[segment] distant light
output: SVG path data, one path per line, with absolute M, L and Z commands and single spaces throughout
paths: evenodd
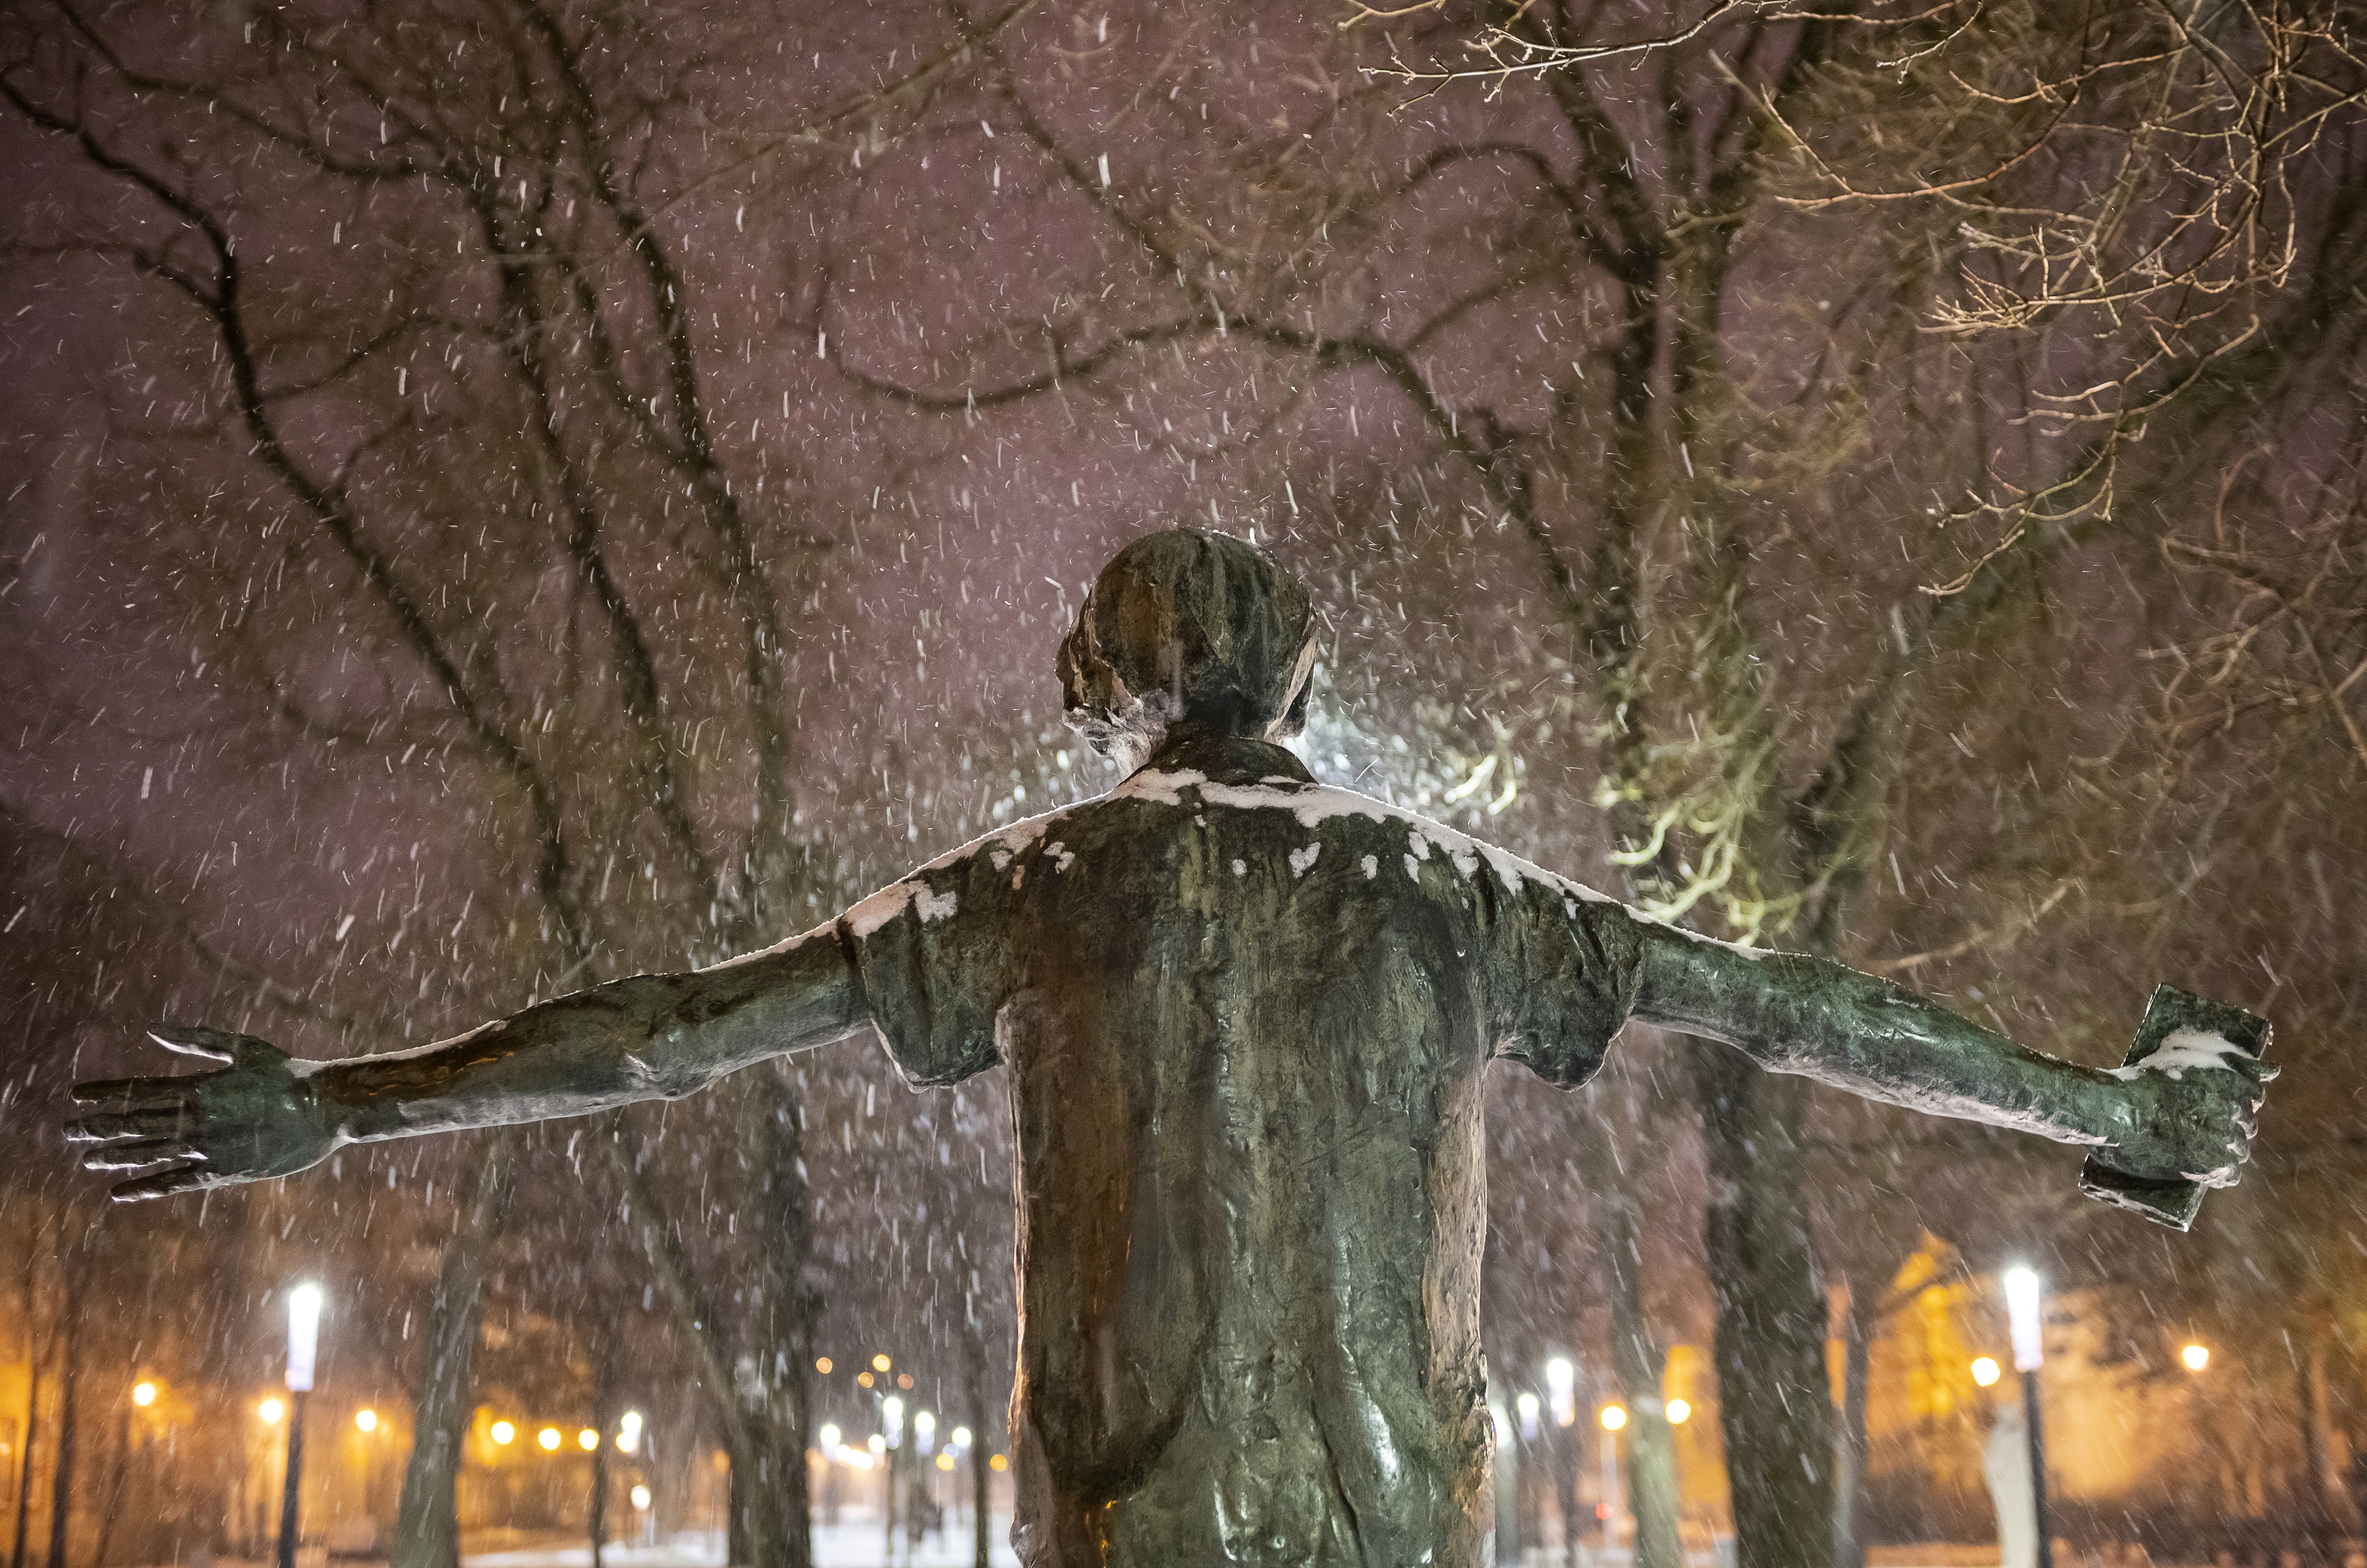
M 866 1447 L 872 1455 L 877 1456 L 884 1453 L 887 1444 L 884 1437 L 875 1433 L 866 1439 Z
M 630 1490 L 629 1496 L 632 1506 L 637 1510 L 645 1511 L 650 1508 L 651 1502 L 651 1492 L 646 1484 L 636 1484 Z
M 283 1404 L 277 1398 L 265 1398 L 258 1406 L 257 1413 L 260 1419 L 266 1425 L 276 1425 L 286 1412 Z
M 364 1433 L 375 1431 L 379 1420 L 373 1409 L 365 1408 L 357 1412 L 354 1418 L 356 1427 Z
M 872 1368 L 875 1371 L 883 1373 L 889 1371 L 892 1364 L 890 1358 L 882 1352 L 874 1356 L 871 1361 Z
M 541 1448 L 548 1451 L 556 1451 L 560 1447 L 562 1439 L 560 1431 L 555 1427 L 547 1427 L 538 1432 L 537 1441 Z
M 1984 1356 L 1975 1359 L 1970 1366 L 1971 1376 L 1977 1385 L 1985 1388 L 1996 1384 L 2002 1375 L 2000 1364 L 1993 1358 Z
M 833 1370 L 833 1362 L 830 1357 L 821 1357 L 817 1359 L 815 1365 L 816 1371 L 822 1375 L 829 1375 Z
M 628 1410 L 620 1418 L 616 1445 L 618 1451 L 629 1455 L 637 1453 L 643 1427 L 643 1418 L 638 1411 Z
M 970 1428 L 957 1425 L 951 1432 L 950 1440 L 957 1449 L 967 1450 L 972 1445 L 973 1438 Z
M 313 1386 L 318 1331 L 323 1295 L 319 1286 L 307 1282 L 292 1288 L 288 1296 L 289 1329 L 289 1353 L 285 1382 L 291 1391 L 307 1392 Z
M 2024 1371 L 2036 1371 L 2043 1361 L 2041 1298 L 2043 1286 L 2037 1274 L 2028 1268 L 2019 1266 L 2006 1270 L 2002 1278 L 2010 1315 L 2015 1370 Z
M 2180 1360 L 2190 1371 L 2200 1372 L 2207 1369 L 2211 1357 L 2210 1348 L 2199 1343 L 2191 1343 L 2181 1348 Z
M 592 1451 L 597 1449 L 601 1439 L 599 1432 L 593 1428 L 587 1427 L 579 1431 L 577 1440 L 580 1447 L 586 1451 Z
M 1577 1417 L 1575 1400 L 1575 1368 L 1568 1358 L 1555 1358 L 1546 1364 L 1549 1404 L 1556 1425 L 1566 1427 L 1574 1425 Z
M 153 1404 L 157 1394 L 157 1391 L 153 1382 L 143 1381 L 135 1384 L 131 1391 L 131 1400 L 135 1406 L 145 1407 Z
M 489 1434 L 494 1444 L 505 1446 L 513 1441 L 516 1435 L 516 1429 L 511 1422 L 504 1420 L 494 1421 L 490 1428 Z
M 909 1390 L 912 1388 L 914 1381 L 911 1373 L 901 1373 L 897 1376 L 897 1384 L 900 1389 Z
M 918 1442 L 924 1447 L 930 1445 L 934 1438 L 935 1427 L 935 1416 L 930 1412 L 924 1410 L 916 1414 L 913 1418 L 913 1427 Z
M 1619 1431 L 1628 1423 L 1628 1414 L 1623 1406 L 1614 1404 L 1604 1406 L 1599 1414 L 1600 1424 L 1607 1431 Z
M 935 1467 L 942 1472 L 951 1472 L 955 1466 L 954 1455 L 948 1451 L 939 1453 L 935 1460 Z
M 858 1470 L 869 1470 L 877 1464 L 876 1450 L 841 1445 L 835 1453 L 839 1462 Z
M 1521 1436 L 1523 1440 L 1534 1441 L 1539 1435 L 1539 1419 L 1540 1403 L 1534 1392 L 1523 1391 L 1517 1396 L 1515 1401 Z
M 858 1372 L 857 1379 L 859 1385 L 866 1389 L 871 1388 L 875 1383 L 874 1374 L 868 1371 Z
M 1006 1456 L 998 1453 L 991 1456 L 990 1462 L 990 1469 L 994 1472 L 1001 1472 L 1008 1469 L 1008 1461 Z
M 821 1427 L 817 1435 L 820 1447 L 825 1454 L 833 1454 L 841 1447 L 843 1435 L 840 1427 L 834 1424 L 825 1423 Z
M 1680 1398 L 1669 1400 L 1665 1408 L 1666 1419 L 1672 1425 L 1681 1425 L 1687 1420 L 1692 1413 L 1690 1403 Z

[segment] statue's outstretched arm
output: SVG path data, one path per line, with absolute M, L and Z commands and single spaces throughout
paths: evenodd
M 2180 1176 L 2206 1186 L 2232 1185 L 2249 1153 L 2264 1082 L 2275 1072 L 2239 1048 L 2191 1052 L 2151 1068 L 2098 1069 L 2033 1051 L 1896 984 L 1815 957 L 1740 949 L 1640 919 L 1642 936 L 1634 1015 L 1646 1022 L 1734 1044 L 1769 1070 L 1800 1074 L 1860 1095 L 1933 1114 L 1989 1122 L 2095 1149 L 2107 1163 L 2134 1176 L 2159 1179 Z
M 75 1099 L 101 1108 L 68 1125 L 69 1138 L 99 1145 L 83 1162 L 93 1170 L 161 1168 L 114 1188 L 117 1199 L 144 1198 L 287 1174 L 315 1163 L 342 1145 L 455 1129 L 583 1114 L 646 1099 L 683 1097 L 741 1067 L 794 1050 L 839 1039 L 868 1023 L 859 986 L 834 928 L 823 928 L 790 943 L 703 971 L 624 979 L 542 1003 L 447 1041 L 413 1050 L 323 1064 L 299 1060 L 254 1037 L 194 1027 L 161 1026 L 153 1036 L 168 1048 L 227 1064 L 219 1070 L 187 1077 L 130 1078 L 77 1085 Z

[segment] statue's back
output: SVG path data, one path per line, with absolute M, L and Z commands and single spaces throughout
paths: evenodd
M 1516 1054 L 1558 1082 L 1589 1075 L 1625 1008 L 1625 956 L 1603 951 L 1581 894 L 1532 867 L 1346 792 L 1321 789 L 1279 748 L 1238 739 L 1153 765 L 1107 798 L 979 841 L 847 916 L 875 1015 L 909 1077 L 941 1083 L 1007 1062 L 1017 1139 L 1022 1342 L 1014 1420 L 1023 1560 L 1045 1562 L 1476 1563 L 1484 1532 L 1489 1440 L 1477 1317 L 1485 1210 L 1481 1078 L 1492 1055 Z

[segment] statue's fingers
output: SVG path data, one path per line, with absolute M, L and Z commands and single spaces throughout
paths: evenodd
M 71 1092 L 74 1100 L 85 1104 L 108 1104 L 123 1111 L 165 1108 L 181 1104 L 187 1093 L 189 1078 L 145 1077 L 130 1078 L 86 1081 L 74 1086 Z
M 232 1063 L 239 1054 L 240 1044 L 246 1037 L 229 1032 L 192 1025 L 157 1024 L 147 1032 L 154 1042 L 169 1050 L 225 1065 Z
M 85 1116 L 65 1123 L 62 1135 L 70 1142 L 113 1142 L 127 1139 L 178 1135 L 187 1131 L 190 1121 L 181 1107 L 174 1106 L 152 1108 L 124 1112 L 106 1112 Z
M 210 1176 L 204 1166 L 192 1163 L 173 1168 L 118 1184 L 110 1190 L 110 1199 L 119 1202 L 135 1201 L 174 1195 L 219 1184 L 219 1179 Z
M 130 1170 L 171 1161 L 198 1161 L 196 1150 L 186 1141 L 174 1138 L 157 1138 L 130 1143 L 110 1145 L 84 1156 L 84 1169 L 96 1171 Z

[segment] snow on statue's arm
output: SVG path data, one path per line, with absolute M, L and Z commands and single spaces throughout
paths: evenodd
M 1747 949 L 1701 937 L 1630 913 L 1641 943 L 1631 1014 L 1644 1022 L 1738 1046 L 1767 1070 L 1796 1074 L 1869 1098 L 1932 1114 L 1982 1122 L 2094 1149 L 2106 1163 L 2133 1176 L 2231 1186 L 2249 1154 L 2263 1083 L 2274 1071 L 2234 1046 L 2112 1070 L 2084 1066 L 2029 1049 L 1900 986 L 1814 956 Z
M 842 1039 L 869 1026 L 868 1010 L 836 922 L 779 945 L 697 972 L 629 977 L 536 1005 L 454 1038 L 412 1050 L 329 1063 L 295 1059 L 258 1038 L 205 1028 L 162 1025 L 152 1035 L 167 1048 L 227 1065 L 198 1076 L 142 1077 L 78 1084 L 74 1098 L 98 1109 L 68 1125 L 68 1138 L 98 1145 L 83 1161 L 92 1170 L 132 1170 L 162 1166 L 113 1189 L 116 1199 L 148 1198 L 289 1174 L 316 1163 L 343 1145 L 463 1128 L 580 1115 L 644 1100 L 681 1098 L 738 1069 L 776 1055 Z

